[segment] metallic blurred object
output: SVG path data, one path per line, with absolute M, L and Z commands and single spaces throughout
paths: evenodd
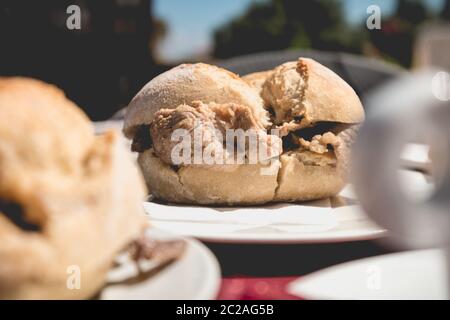
M 368 112 L 366 121 L 360 131 L 353 155 L 353 179 L 355 190 L 364 209 L 374 221 L 390 230 L 392 244 L 408 248 L 441 247 L 447 249 L 449 274 L 449 299 L 450 297 L 450 157 L 450 102 L 441 100 L 436 97 L 432 85 L 436 71 L 424 71 L 404 76 L 386 85 L 375 92 L 365 102 Z M 430 149 L 442 151 L 432 153 L 432 172 L 439 172 L 433 195 L 419 203 L 406 196 L 398 178 L 398 162 L 400 151 L 404 145 L 424 133 L 434 138 L 430 143 Z M 437 155 L 439 159 L 433 159 L 433 154 Z

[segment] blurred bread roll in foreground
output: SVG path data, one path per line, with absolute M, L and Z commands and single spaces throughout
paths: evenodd
M 147 225 L 141 202 L 145 195 L 145 187 L 141 177 L 121 141 L 118 133 L 110 132 L 95 137 L 90 121 L 78 107 L 66 98 L 62 91 L 51 85 L 29 78 L 0 78 L 0 299 L 74 299 L 91 297 L 100 289 L 116 255 L 141 234 Z M 75 289 L 70 286 L 77 286 L 77 273 L 81 276 L 80 288 Z

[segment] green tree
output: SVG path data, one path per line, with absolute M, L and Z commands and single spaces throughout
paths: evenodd
M 284 0 L 270 0 L 272 1 L 254 3 L 243 15 L 234 19 L 230 22 L 216 30 L 214 37 L 215 41 L 214 56 L 222 58 L 256 52 L 268 51 L 289 48 L 314 48 L 322 50 L 332 50 L 360 52 L 361 44 L 360 39 L 353 34 L 346 24 L 342 9 L 341 1 L 335 0 L 310 0 L 306 1 Z

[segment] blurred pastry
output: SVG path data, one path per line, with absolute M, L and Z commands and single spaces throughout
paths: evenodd
M 0 299 L 74 299 L 91 297 L 100 289 L 117 253 L 124 249 L 135 239 L 140 237 L 147 224 L 141 202 L 146 194 L 144 183 L 128 152 L 121 142 L 119 134 L 111 131 L 96 137 L 91 123 L 84 113 L 73 103 L 67 99 L 62 91 L 51 85 L 29 78 L 0 78 Z

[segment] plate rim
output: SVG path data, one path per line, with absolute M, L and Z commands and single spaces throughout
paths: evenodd
M 207 266 L 210 276 L 208 281 L 204 281 L 203 287 L 200 288 L 193 296 L 175 299 L 173 300 L 214 300 L 218 296 L 221 284 L 222 276 L 220 265 L 216 257 L 208 247 L 200 241 L 194 238 L 174 233 L 154 226 L 150 226 L 144 231 L 153 234 L 161 235 L 161 237 L 171 237 L 177 239 L 184 240 L 187 245 L 187 253 L 191 250 L 196 250 L 197 254 L 203 256 L 205 261 L 207 261 Z M 123 297 L 118 296 L 116 297 L 107 299 L 100 297 L 100 300 L 116 300 L 127 299 Z M 165 300 L 169 298 L 152 299 L 144 296 L 145 297 L 139 297 L 140 300 Z M 167 270 L 162 270 L 162 273 L 169 271 L 172 266 L 169 265 Z M 180 259 L 187 258 L 184 254 Z M 174 264 L 179 263 L 182 261 L 175 261 Z M 206 278 L 203 275 L 202 278 Z
M 292 234 L 287 234 L 262 238 L 255 234 L 230 234 L 224 233 L 219 236 L 214 235 L 200 234 L 182 233 L 182 237 L 188 237 L 198 239 L 198 240 L 210 243 L 237 244 L 306 244 L 337 243 L 374 240 L 382 238 L 388 235 L 388 230 L 379 228 L 381 229 L 366 232 L 359 235 L 351 235 L 345 234 L 343 230 L 341 235 L 335 235 L 327 237 L 309 237 L 299 238 L 298 235 Z M 336 231 L 337 233 L 341 231 Z
M 288 284 L 286 288 L 287 292 L 295 296 L 299 296 L 300 293 L 301 297 L 307 300 L 332 300 L 355 299 L 351 297 L 330 297 L 320 296 L 316 292 L 312 292 L 308 287 L 307 289 L 303 288 L 300 290 L 294 290 L 293 287 L 296 286 L 295 282 L 308 282 L 312 279 L 325 272 L 335 271 L 349 266 L 358 264 L 361 265 L 371 263 L 376 266 L 375 262 L 384 259 L 389 259 L 398 258 L 404 256 L 431 254 L 435 254 L 444 253 L 442 249 L 438 248 L 427 248 L 425 249 L 405 249 L 401 251 L 372 256 L 340 263 L 318 270 L 297 278 Z M 303 290 L 303 292 L 299 293 Z
M 194 238 L 190 237 L 180 236 L 190 242 L 193 246 L 197 246 L 201 253 L 208 261 L 208 259 L 213 266 L 210 271 L 213 275 L 210 279 L 214 278 L 214 281 L 205 281 L 205 285 L 199 293 L 193 298 L 190 300 L 214 300 L 218 296 L 220 289 L 222 276 L 221 275 L 221 270 L 220 265 L 217 258 L 209 248 L 204 244 L 200 241 Z
M 167 231 L 168 233 L 177 234 L 184 237 L 194 238 L 203 242 L 212 243 L 235 244 L 309 244 L 332 243 L 338 243 L 375 240 L 386 237 L 389 232 L 384 228 L 377 225 L 368 218 L 363 218 L 372 225 L 360 230 L 356 229 L 352 230 L 347 230 L 331 229 L 326 231 L 302 233 L 303 234 L 289 233 L 276 233 L 266 234 L 263 238 L 261 234 L 253 233 L 210 233 L 206 232 L 202 233 L 189 232 L 189 230 L 179 232 L 164 228 L 157 225 L 157 219 L 152 219 L 151 215 L 144 209 L 150 222 L 155 225 L 161 230 Z M 345 226 L 346 221 L 338 221 L 338 226 Z M 190 222 L 186 222 L 186 224 L 192 223 L 194 224 L 197 222 L 194 221 Z M 169 225 L 172 221 L 163 221 Z M 145 204 L 150 201 L 144 201 Z M 175 223 L 180 223 L 177 221 L 173 221 Z

